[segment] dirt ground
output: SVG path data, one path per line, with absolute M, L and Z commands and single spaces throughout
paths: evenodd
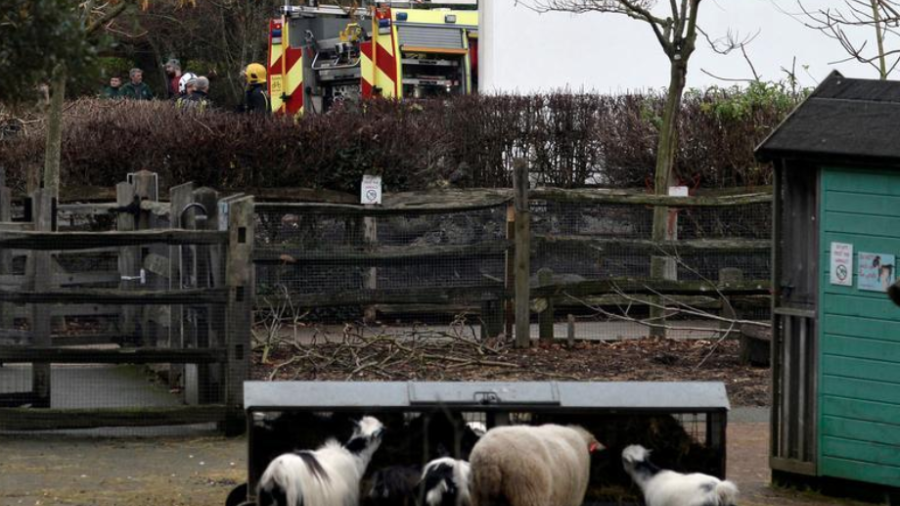
M 561 345 L 523 350 L 475 345 L 470 341 L 415 341 L 381 338 L 351 342 L 322 342 L 315 344 L 282 345 L 273 351 L 264 365 L 261 352 L 254 355 L 254 379 L 387 381 L 423 380 L 442 381 L 486 380 L 503 381 L 544 380 L 579 381 L 720 381 L 725 383 L 732 404 L 738 406 L 766 406 L 769 402 L 769 369 L 740 365 L 738 341 L 649 339 L 606 342 L 586 341 L 577 343 L 575 349 L 570 350 Z
M 92 438 L 65 436 L 0 436 L 0 506 L 222 506 L 230 489 L 245 478 L 245 440 L 214 437 L 187 438 L 171 437 L 148 439 Z M 729 476 L 742 490 L 741 506 L 812 506 L 857 503 L 821 497 L 811 492 L 775 490 L 768 487 L 767 451 L 768 425 L 757 421 L 746 422 L 734 421 L 729 426 Z M 765 418 L 764 413 L 753 419 Z

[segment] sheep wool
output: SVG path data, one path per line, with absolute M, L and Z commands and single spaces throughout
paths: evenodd
M 383 425 L 374 417 L 364 417 L 358 424 L 349 441 L 343 445 L 332 439 L 315 451 L 300 451 L 281 455 L 271 462 L 260 479 L 259 488 L 260 506 L 358 506 L 360 481 L 373 455 L 381 443 Z
M 647 506 L 737 506 L 738 488 L 731 481 L 724 481 L 712 476 L 700 473 L 684 474 L 668 470 L 661 469 L 650 461 L 650 450 L 638 445 L 631 445 L 624 449 L 622 455 L 623 465 L 626 471 L 641 489 Z
M 581 506 L 588 486 L 590 475 L 590 451 L 600 446 L 592 434 L 579 427 L 566 427 L 550 424 L 536 427 L 526 426 L 514 426 L 494 428 L 486 433 L 475 446 L 470 457 L 471 475 L 470 493 L 472 506 L 508 505 L 513 506 Z
M 470 466 L 468 462 L 447 457 L 430 461 L 424 468 L 421 479 L 426 506 L 469 506 L 471 502 L 469 491 Z

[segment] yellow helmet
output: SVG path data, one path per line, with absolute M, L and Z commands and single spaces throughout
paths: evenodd
M 263 65 L 256 63 L 252 63 L 247 66 L 245 71 L 247 83 L 250 84 L 258 84 L 265 83 L 267 78 L 266 73 L 266 69 Z

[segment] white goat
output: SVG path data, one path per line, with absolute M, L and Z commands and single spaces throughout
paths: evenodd
M 721 480 L 715 477 L 700 473 L 686 474 L 661 469 L 649 461 L 651 451 L 639 445 L 630 445 L 622 451 L 623 467 L 641 489 L 647 506 L 735 506 L 739 490 L 732 482 Z
M 497 504 L 505 504 L 511 506 L 581 506 L 588 486 L 590 475 L 590 452 L 602 448 L 593 435 L 579 427 L 566 427 L 550 424 L 537 427 L 513 426 L 494 428 L 487 432 L 475 446 L 471 454 L 471 501 L 473 506 L 489 506 Z
M 373 417 L 364 417 L 358 423 L 349 441 L 342 445 L 332 438 L 316 451 L 301 451 L 281 455 L 271 462 L 261 477 L 259 487 L 259 506 L 358 506 L 360 481 L 373 455 L 381 443 L 383 424 Z
M 421 481 L 425 497 L 425 505 L 430 506 L 470 506 L 469 484 L 470 466 L 468 462 L 447 457 L 432 460 L 427 464 L 422 472 Z

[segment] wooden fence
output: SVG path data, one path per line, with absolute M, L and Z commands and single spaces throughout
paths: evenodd
M 216 191 L 187 183 L 170 189 L 168 202 L 161 202 L 154 174 L 141 171 L 116 187 L 117 202 L 57 203 L 45 192 L 37 192 L 19 209 L 24 218 L 14 221 L 10 190 L 0 185 L 0 363 L 32 363 L 32 388 L 26 391 L 0 393 L 0 430 L 20 430 L 222 422 L 231 433 L 241 431 L 242 382 L 250 377 L 251 336 L 256 289 L 253 273 L 264 267 L 350 266 L 365 269 L 364 289 L 331 289 L 320 293 L 286 292 L 295 307 L 309 309 L 332 306 L 360 306 L 371 310 L 427 308 L 450 313 L 463 306 L 480 314 L 482 337 L 515 336 L 520 347 L 530 345 L 530 322 L 537 317 L 541 340 L 553 339 L 554 321 L 570 307 L 581 305 L 651 304 L 667 297 L 734 316 L 744 307 L 768 306 L 770 279 L 745 279 L 731 268 L 715 280 L 641 279 L 630 277 L 561 281 L 545 269 L 535 275 L 531 265 L 537 248 L 567 248 L 599 255 L 611 248 L 646 258 L 693 254 L 765 253 L 771 248 L 768 240 L 723 238 L 655 241 L 649 239 L 534 233 L 532 214 L 534 202 L 683 209 L 723 208 L 770 204 L 770 188 L 728 190 L 687 197 L 654 196 L 632 191 L 529 189 L 527 171 L 519 165 L 513 190 L 450 190 L 386 195 L 383 206 L 361 206 L 346 201 L 315 202 L 315 192 L 283 190 L 273 202 L 239 194 L 221 198 Z M 58 409 L 51 404 L 51 364 L 167 364 L 171 387 L 184 387 L 182 407 L 161 407 Z M 432 244 L 396 246 L 378 243 L 379 222 L 398 216 L 456 215 L 496 210 L 503 228 L 502 236 L 462 245 Z M 339 217 L 362 234 L 361 245 L 337 251 L 311 249 L 289 243 L 269 244 L 255 240 L 262 213 Z M 464 285 L 379 287 L 377 270 L 417 263 L 439 270 L 452 262 L 476 262 L 484 258 L 499 259 L 503 266 L 501 275 Z M 66 255 L 113 254 L 116 267 L 80 273 L 66 268 L 60 260 Z M 115 217 L 115 232 L 59 231 L 78 216 Z M 116 324 L 88 333 L 66 332 L 67 319 L 104 315 Z
M 253 197 L 218 199 L 215 192 L 186 185 L 172 189 L 172 204 L 159 204 L 153 174 L 142 172 L 117 186 L 118 203 L 103 210 L 116 212 L 115 232 L 59 232 L 58 215 L 85 210 L 57 204 L 45 190 L 34 193 L 24 204 L 24 220 L 13 222 L 9 189 L 0 188 L 0 328 L 0 364 L 31 363 L 31 388 L 25 391 L 0 393 L 0 430 L 78 429 L 109 426 L 139 426 L 219 422 L 228 433 L 242 431 L 242 383 L 249 375 L 249 366 L 253 281 L 249 260 L 253 246 Z M 150 407 L 59 409 L 51 390 L 54 364 L 171 364 L 170 382 L 190 372 L 193 379 L 184 379 L 184 405 L 173 407 Z M 68 272 L 59 260 L 66 255 L 86 255 L 99 253 L 115 255 L 116 271 Z M 90 333 L 71 333 L 65 326 L 68 318 L 102 315 L 112 319 L 112 324 Z M 14 268 L 24 260 L 24 273 Z M 73 392 L 90 398 L 91 392 Z

